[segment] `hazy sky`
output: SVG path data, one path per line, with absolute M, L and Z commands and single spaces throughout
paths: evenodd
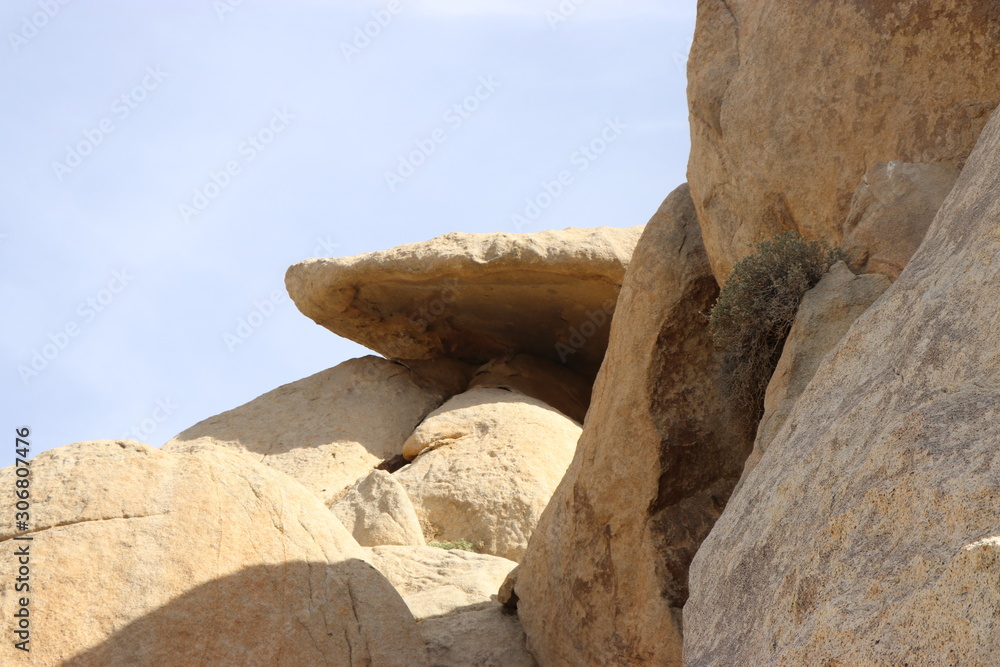
M 196 422 L 367 351 L 301 316 L 283 289 L 287 266 L 308 257 L 351 255 L 427 239 L 448 232 L 531 231 L 644 224 L 670 190 L 683 182 L 689 146 L 683 70 L 693 31 L 695 0 L 396 0 L 390 1 L 140 0 L 7 0 L 0 8 L 0 66 L 2 146 L 0 252 L 6 324 L 2 338 L 4 410 L 9 431 L 0 466 L 12 463 L 15 427 L 31 426 L 33 453 L 78 440 L 129 436 L 157 446 Z M 564 170 L 573 180 L 538 216 L 528 206 Z M 580 152 L 611 125 L 619 136 L 599 155 Z

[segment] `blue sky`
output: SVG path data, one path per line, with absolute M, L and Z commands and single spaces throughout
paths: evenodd
M 306 1 L 223 0 L 139 1 L 10 0 L 0 8 L 2 107 L 0 254 L 4 268 L 0 285 L 7 314 L 2 340 L 4 410 L 11 437 L 0 451 L 0 466 L 12 463 L 15 427 L 30 426 L 33 453 L 78 440 L 131 436 L 157 446 L 197 421 L 368 351 L 321 328 L 300 314 L 284 292 L 283 275 L 289 264 L 314 256 L 352 255 L 430 238 L 448 232 L 507 232 L 643 224 L 672 189 L 683 182 L 689 146 L 683 69 L 694 26 L 695 0 L 464 0 Z M 561 172 L 570 172 L 569 184 L 543 208 L 530 205 Z M 582 151 L 611 124 L 618 135 L 599 155 Z

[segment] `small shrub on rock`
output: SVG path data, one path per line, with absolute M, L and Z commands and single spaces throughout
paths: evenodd
M 434 542 L 429 543 L 428 546 L 430 546 L 450 550 L 454 549 L 468 551 L 475 551 L 472 543 L 466 540 L 462 539 L 456 541 Z
M 803 295 L 816 284 L 833 263 L 842 259 L 842 253 L 823 242 L 806 240 L 793 231 L 756 244 L 754 252 L 735 265 L 731 274 L 721 289 L 719 297 L 710 314 L 710 325 L 715 345 L 723 350 L 723 371 L 728 397 L 749 425 L 755 424 L 762 416 L 765 390 L 780 357 L 783 345 L 793 322 Z

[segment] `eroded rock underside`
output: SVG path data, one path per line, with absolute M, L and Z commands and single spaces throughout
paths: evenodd
M 388 357 L 408 359 L 454 358 L 479 365 L 511 353 L 523 352 L 554 361 L 593 379 L 601 363 L 607 343 L 608 325 L 626 268 L 642 228 L 605 228 L 573 229 L 525 234 L 450 234 L 428 241 L 353 257 L 306 260 L 289 268 L 285 285 L 300 311 L 321 325 Z

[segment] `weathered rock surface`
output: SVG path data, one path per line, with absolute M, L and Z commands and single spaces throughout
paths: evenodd
M 476 370 L 469 384 L 469 389 L 480 387 L 502 387 L 520 392 L 545 403 L 582 424 L 590 403 L 591 382 L 579 375 L 558 364 L 526 354 L 520 354 L 494 360 Z
M 349 490 L 345 496 L 335 503 L 331 509 L 361 546 L 394 545 L 424 545 L 424 540 L 421 527 L 412 504 L 406 491 L 390 473 L 380 470 L 375 470 Z
M 391 665 L 427 664 L 421 637 L 410 613 L 389 582 L 363 560 L 364 552 L 313 495 L 289 477 L 237 455 L 211 447 L 176 456 L 129 440 L 77 443 L 41 453 L 31 463 L 31 541 L 17 541 L 7 521 L 0 529 L 0 538 L 12 554 L 15 545 L 30 546 L 31 664 L 115 666 L 184 664 Z M 0 588 L 0 608 L 5 618 L 12 619 L 19 595 L 11 585 Z M 0 646 L 0 663 L 22 664 L 25 657 L 8 638 Z M 0 560 L 0 574 L 13 583 L 17 561 L 11 557 Z M 15 468 L 0 469 L 3 488 L 14 489 Z
M 404 455 L 416 461 L 394 475 L 407 491 L 414 505 L 427 541 L 445 541 L 470 540 L 477 550 L 517 561 L 521 557 L 540 516 L 572 460 L 581 429 L 578 424 L 550 406 L 518 392 L 494 388 L 477 388 L 454 397 L 432 413 L 415 430 L 404 446 Z
M 210 444 L 245 453 L 293 477 L 315 493 L 329 506 L 342 497 L 351 486 L 368 475 L 379 463 L 401 453 L 403 443 L 420 421 L 447 398 L 449 389 L 457 384 L 443 379 L 427 380 L 402 364 L 371 356 L 351 360 L 302 380 L 280 387 L 241 406 L 205 420 L 186 430 L 164 445 L 164 451 L 182 451 L 194 444 Z M 441 361 L 443 371 L 452 368 Z
M 498 233 L 484 234 L 452 233 L 424 242 L 346 258 L 309 260 L 290 266 L 286 276 L 287 290 L 301 312 L 328 329 L 391 358 L 422 359 L 449 357 L 479 365 L 511 353 L 524 352 L 561 363 L 592 378 L 599 367 L 607 345 L 608 327 L 592 324 L 614 309 L 622 278 L 642 228 L 618 229 L 604 227 L 521 234 Z
M 515 562 L 500 557 L 454 549 L 445 549 L 428 546 L 415 547 L 381 546 L 368 550 L 368 561 L 391 582 L 418 620 L 448 614 L 454 611 L 490 603 L 507 575 L 516 566 Z
M 965 0 L 827 3 L 821 6 L 805 0 L 699 0 L 695 38 L 688 63 L 688 92 L 692 138 L 688 176 L 714 273 L 722 281 L 753 243 L 789 229 L 840 246 L 842 226 L 855 189 L 868 169 L 880 162 L 960 163 L 968 156 L 989 114 L 1000 100 L 1000 79 L 994 75 L 1000 56 L 1000 14 L 993 0 Z
M 1000 607 L 1000 358 L 1000 311 L 996 300 L 1000 263 L 1000 119 L 995 113 L 958 181 L 907 268 L 881 299 L 855 322 L 842 342 L 825 358 L 788 419 L 700 549 L 691 568 L 691 595 L 684 610 L 685 658 L 688 665 L 901 664 L 991 665 L 1000 660 L 997 611 Z
M 591 407 L 573 463 L 544 513 L 519 570 L 514 589 L 519 598 L 517 611 L 527 634 L 529 649 L 541 664 L 678 665 L 681 657 L 680 609 L 687 598 L 687 567 L 696 549 L 718 517 L 750 451 L 751 435 L 735 429 L 723 406 L 718 375 L 719 362 L 703 314 L 713 303 L 719 292 L 706 257 L 688 187 L 682 186 L 670 195 L 647 226 L 625 278 L 607 355 L 595 386 Z
M 961 171 L 959 165 L 951 163 L 931 164 L 894 162 L 878 163 L 870 168 L 856 191 L 843 227 L 843 249 L 850 267 L 856 273 L 880 273 L 895 281 L 919 246 L 933 219 L 953 187 Z
M 418 626 L 426 641 L 427 652 L 433 667 L 533 667 L 537 664 L 525 646 L 525 637 L 517 616 L 506 612 L 498 604 L 491 604 L 483 608 L 471 609 L 420 621 Z
M 519 565 L 509 572 L 502 584 L 497 594 L 497 601 L 505 607 L 512 610 L 516 610 L 518 601 L 518 597 L 515 589 L 519 571 L 520 565 Z
M 855 276 L 843 262 L 837 262 L 816 286 L 804 295 L 794 322 L 784 345 L 780 359 L 768 385 L 764 403 L 764 414 L 758 426 L 753 452 L 746 462 L 741 483 L 757 464 L 794 407 L 796 401 L 806 388 L 826 354 L 838 344 L 853 323 L 890 285 L 889 279 L 880 273 Z
M 516 566 L 515 562 L 499 557 L 454 549 L 448 550 L 429 546 L 417 547 L 384 546 L 368 549 L 368 561 L 394 585 L 418 621 L 418 627 L 426 642 L 427 651 L 433 666 L 458 666 L 532 667 L 536 664 L 526 649 L 524 634 L 516 615 L 505 613 L 495 599 L 497 589 Z

